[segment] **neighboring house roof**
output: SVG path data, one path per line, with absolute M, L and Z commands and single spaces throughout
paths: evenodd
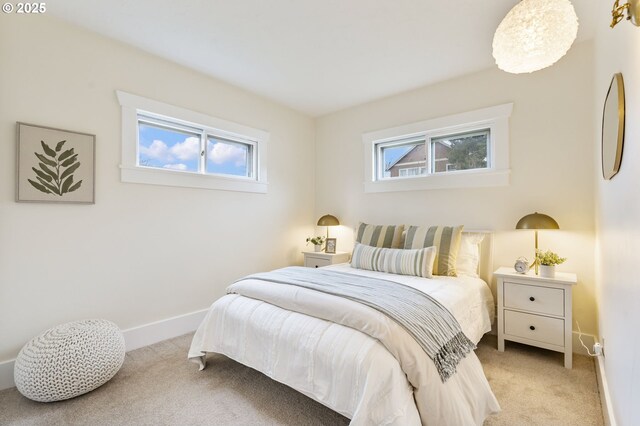
M 420 148 L 424 146 L 425 145 L 416 145 L 411 149 L 397 159 L 387 167 L 386 166 L 385 171 L 389 171 L 390 170 L 395 166 L 403 162 L 401 161 L 406 158 L 410 154 L 418 148 Z M 443 145 L 449 149 L 452 145 L 450 141 L 446 140 L 437 140 L 436 143 L 439 143 Z M 426 163 L 426 158 L 425 161 Z
M 417 145 L 415 146 L 397 159 L 387 167 L 386 166 L 385 171 L 388 171 L 396 165 L 401 162 L 401 160 L 408 156 L 409 154 L 418 148 L 424 146 L 422 145 Z

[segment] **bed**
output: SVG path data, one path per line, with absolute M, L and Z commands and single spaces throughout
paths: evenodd
M 434 363 L 405 329 L 377 310 L 345 298 L 313 290 L 265 280 L 256 277 L 237 282 L 230 287 L 232 292 L 214 302 L 194 336 L 188 356 L 203 369 L 206 365 L 206 354 L 210 352 L 223 354 L 293 388 L 350 419 L 352 425 L 463 425 L 482 424 L 486 417 L 500 409 L 475 353 L 470 351 L 457 365 L 455 374 L 444 380 Z M 492 294 L 486 282 L 478 277 L 462 275 L 455 277 L 435 276 L 431 278 L 393 274 L 353 268 L 349 263 L 322 268 L 336 274 L 389 281 L 418 290 L 436 300 L 451 313 L 468 339 L 475 344 L 491 327 L 495 310 Z

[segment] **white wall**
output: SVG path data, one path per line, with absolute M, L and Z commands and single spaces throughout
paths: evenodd
M 45 16 L 0 15 L 0 361 L 13 358 L 28 339 L 57 323 L 89 317 L 107 318 L 127 328 L 208 307 L 232 280 L 245 274 L 301 262 L 300 252 L 314 220 L 314 124 L 312 119 L 254 95 L 127 46 Z M 267 195 L 121 183 L 119 177 L 120 149 L 120 109 L 114 90 L 118 89 L 271 132 L 269 155 L 269 189 Z M 15 203 L 15 121 L 97 134 L 96 205 L 62 205 Z
M 625 144 L 620 172 L 610 181 L 605 181 L 599 172 L 596 177 L 596 222 L 597 238 L 599 327 L 600 335 L 605 341 L 605 370 L 617 422 L 621 425 L 640 425 L 640 334 L 637 329 L 640 324 L 640 283 L 637 275 L 640 262 L 640 125 L 638 119 L 640 113 L 640 29 L 625 21 L 611 30 L 604 18 L 596 31 L 595 50 L 595 95 L 594 121 L 597 125 L 595 131 L 596 169 L 600 169 L 600 135 L 603 103 L 613 74 L 621 71 L 624 78 L 626 98 L 626 125 Z M 596 16 L 605 17 L 610 13 L 610 5 L 606 2 L 596 2 Z
M 533 256 L 533 231 L 514 231 L 515 224 L 523 215 L 537 211 L 549 214 L 557 220 L 562 230 L 540 232 L 540 248 L 552 248 L 570 259 L 559 270 L 577 272 L 580 281 L 574 292 L 574 314 L 585 332 L 595 334 L 597 330 L 594 275 L 593 138 L 593 103 L 592 42 L 575 46 L 565 58 L 551 68 L 529 75 L 512 75 L 493 69 L 416 90 L 325 116 L 317 120 L 316 161 L 316 215 L 329 212 L 337 216 L 345 226 L 339 234 L 338 249 L 351 249 L 354 228 L 360 220 L 371 223 L 444 224 L 463 224 L 470 229 L 491 229 L 496 231 L 494 260 L 495 266 L 512 265 L 518 256 Z M 514 109 L 510 122 L 510 150 L 511 184 L 505 187 L 365 194 L 363 190 L 362 133 L 496 105 L 514 102 Z

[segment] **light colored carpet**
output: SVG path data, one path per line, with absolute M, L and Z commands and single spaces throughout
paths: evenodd
M 185 359 L 192 335 L 187 335 L 128 353 L 122 369 L 110 382 L 92 392 L 70 400 L 53 403 L 35 403 L 21 396 L 15 388 L 0 392 L 0 425 L 191 425 L 208 424 L 233 425 L 347 425 L 349 420 L 301 394 L 221 355 L 210 355 L 208 368 L 202 372 Z M 562 355 L 508 342 L 507 352 L 500 353 L 495 350 L 495 337 L 485 336 L 477 351 L 493 389 L 504 411 L 488 419 L 485 425 L 603 425 L 593 361 L 584 356 L 574 356 L 574 370 L 567 370 L 562 367 Z
M 503 410 L 487 419 L 484 426 L 505 425 L 564 425 L 599 426 L 604 424 L 595 370 L 594 360 L 590 357 L 573 354 L 573 370 L 564 369 L 564 354 L 532 347 L 512 342 L 506 342 L 506 352 L 497 352 L 496 336 L 486 335 L 478 346 L 477 353 L 493 391 Z

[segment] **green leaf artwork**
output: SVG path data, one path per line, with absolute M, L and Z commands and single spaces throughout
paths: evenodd
M 82 180 L 74 183 L 73 173 L 79 168 L 81 163 L 77 159 L 78 154 L 74 154 L 74 148 L 62 151 L 66 139 L 57 143 L 54 150 L 42 140 L 41 144 L 44 154 L 33 152 L 40 162 L 38 165 L 39 169 L 32 167 L 36 180 L 28 179 L 28 182 L 35 188 L 43 193 L 61 196 L 67 193 L 73 192 L 80 188 Z

